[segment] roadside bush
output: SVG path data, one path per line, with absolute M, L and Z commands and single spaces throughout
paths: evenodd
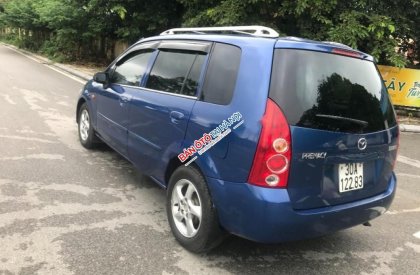
M 39 49 L 51 56 L 65 60 L 109 60 L 115 58 L 112 46 L 117 41 L 124 41 L 130 44 L 143 37 L 157 34 L 166 29 L 181 26 L 264 25 L 274 28 L 283 35 L 297 36 L 317 40 L 325 40 L 343 43 L 372 54 L 381 64 L 399 66 L 414 66 L 420 59 L 420 0 L 351 0 L 347 1 L 327 0 L 158 0 L 148 0 L 0 0 L 0 33 L 4 33 L 4 29 L 14 30 L 13 35 L 20 38 L 13 42 L 28 49 Z M 22 32 L 18 37 L 17 29 Z M 405 58 L 403 53 L 409 53 Z
M 45 55 L 50 59 L 56 62 L 60 63 L 70 61 L 74 61 L 73 59 L 69 57 L 64 55 L 59 48 L 54 40 L 48 40 L 43 43 L 43 44 L 39 51 L 41 53 Z

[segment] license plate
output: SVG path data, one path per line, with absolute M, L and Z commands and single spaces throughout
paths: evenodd
M 339 164 L 338 168 L 339 182 L 339 192 L 341 193 L 364 188 L 363 187 L 363 163 L 345 163 L 343 164 Z

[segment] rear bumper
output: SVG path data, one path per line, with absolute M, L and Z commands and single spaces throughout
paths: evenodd
M 272 189 L 259 187 L 245 183 L 235 183 L 209 178 L 207 179 L 212 195 L 214 204 L 217 209 L 221 225 L 231 233 L 257 242 L 272 243 L 310 238 L 327 234 L 364 223 L 377 217 L 385 212 L 392 203 L 396 188 L 396 178 L 394 173 L 389 183 L 388 190 L 380 195 L 349 203 L 333 206 L 307 210 L 293 210 L 287 190 L 283 189 Z

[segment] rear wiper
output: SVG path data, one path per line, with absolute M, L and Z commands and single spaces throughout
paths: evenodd
M 322 114 L 316 114 L 317 117 L 326 118 L 330 119 L 341 120 L 355 123 L 363 127 L 364 129 L 368 124 L 368 122 L 367 121 L 350 118 L 346 117 L 330 115 Z

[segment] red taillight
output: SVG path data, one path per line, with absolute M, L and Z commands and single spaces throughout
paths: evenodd
M 267 167 L 270 171 L 274 173 L 279 174 L 283 173 L 288 167 L 288 160 L 284 155 L 278 154 L 276 155 L 274 155 L 269 158 L 266 163 Z
M 332 51 L 332 53 L 333 53 L 346 56 L 354 57 L 358 58 L 362 58 L 363 56 L 363 55 L 357 52 L 353 51 L 347 50 L 336 48 L 335 47 Z
M 248 181 L 252 184 L 266 187 L 279 188 L 283 188 L 287 187 L 290 164 L 291 156 L 291 138 L 289 126 L 284 115 L 278 106 L 270 99 L 268 99 L 265 113 L 262 119 L 262 128 L 257 149 Z

